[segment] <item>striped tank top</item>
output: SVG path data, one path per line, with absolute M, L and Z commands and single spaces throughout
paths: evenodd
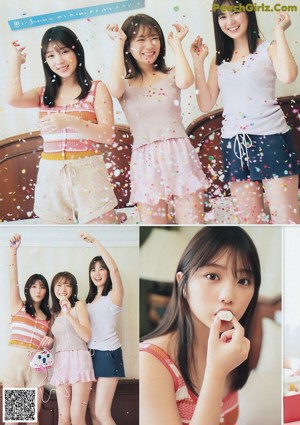
M 47 335 L 49 330 L 49 321 L 35 318 L 28 314 L 25 310 L 25 306 L 23 306 L 16 314 L 11 316 L 11 331 L 9 345 L 18 345 L 27 348 L 31 348 L 36 349 L 40 347 L 40 343 L 43 337 Z
M 44 141 L 43 148 L 44 152 L 48 153 L 61 152 L 77 152 L 96 151 L 98 146 L 94 141 L 83 138 L 81 133 L 70 127 L 68 127 L 52 133 L 40 133 Z M 52 109 L 43 103 L 43 96 L 46 88 L 41 89 L 40 100 L 40 109 L 39 118 L 41 119 L 49 114 L 56 113 L 61 113 L 70 115 L 91 123 L 97 124 L 97 117 L 95 111 L 94 104 L 97 86 L 100 81 L 93 81 L 91 88 L 86 97 L 73 104 L 64 106 L 54 106 Z
M 156 345 L 148 343 L 140 343 L 139 350 L 149 353 L 156 357 L 168 370 L 173 378 L 176 401 L 180 417 L 183 425 L 189 425 L 195 409 L 197 401 L 197 396 L 192 393 L 187 387 L 181 374 L 178 368 L 174 362 L 164 350 Z M 238 400 L 238 392 L 231 392 L 222 400 L 220 419 L 220 425 L 236 425 L 239 411 Z

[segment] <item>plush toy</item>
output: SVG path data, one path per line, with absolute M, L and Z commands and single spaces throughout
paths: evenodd
M 53 356 L 50 351 L 45 348 L 45 349 L 41 350 L 37 350 L 31 357 L 30 366 L 34 368 L 35 370 L 43 372 L 48 368 L 52 367 L 54 362 Z

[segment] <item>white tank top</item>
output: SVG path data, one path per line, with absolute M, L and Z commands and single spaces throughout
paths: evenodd
M 121 345 L 116 331 L 117 319 L 118 314 L 121 312 L 122 308 L 114 304 L 111 300 L 109 295 L 103 296 L 97 301 L 87 304 L 87 310 L 89 315 L 92 334 L 92 338 L 88 344 L 88 348 L 100 350 L 110 350 L 110 351 L 118 349 Z
M 261 135 L 279 134 L 289 131 L 283 112 L 277 102 L 275 95 L 275 88 L 276 74 L 271 60 L 268 53 L 268 49 L 271 43 L 268 41 L 264 41 L 257 47 L 256 52 L 247 56 L 244 60 L 237 63 L 232 63 L 224 62 L 218 66 L 218 80 L 224 108 L 223 117 L 222 138 L 232 138 L 238 134 Z

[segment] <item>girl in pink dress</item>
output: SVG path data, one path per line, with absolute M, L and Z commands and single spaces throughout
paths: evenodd
M 91 331 L 89 319 L 85 304 L 77 299 L 78 286 L 75 276 L 68 272 L 60 272 L 55 275 L 51 283 L 52 310 L 54 317 L 54 323 L 52 327 L 52 332 L 55 339 L 55 360 L 53 373 L 50 383 L 56 386 L 56 390 L 59 413 L 59 425 L 68 425 L 73 424 L 82 425 L 86 424 L 85 419 L 86 411 L 92 384 L 95 380 L 92 362 L 87 346 L 91 336 Z
M 115 50 L 110 74 L 109 89 L 112 96 L 118 99 L 124 111 L 134 138 L 133 150 L 131 162 L 131 203 L 137 203 L 142 223 L 168 223 L 168 203 L 174 208 L 176 223 L 204 223 L 204 189 L 208 186 L 197 153 L 190 143 L 182 123 L 180 100 L 181 89 L 189 88 L 195 80 L 183 51 L 181 43 L 189 29 L 185 26 L 174 24 L 176 33 L 170 32 L 167 39 L 175 55 L 175 68 L 168 68 L 165 63 L 165 39 L 161 28 L 155 19 L 142 13 L 126 19 L 120 30 L 117 24 L 107 25 L 108 35 L 114 40 Z

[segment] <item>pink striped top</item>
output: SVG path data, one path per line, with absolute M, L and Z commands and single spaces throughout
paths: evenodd
M 56 132 L 44 134 L 41 132 L 44 142 L 43 149 L 45 153 L 62 152 L 75 152 L 96 151 L 98 146 L 94 141 L 83 138 L 81 133 L 70 127 L 68 127 Z M 78 117 L 78 118 L 95 124 L 97 123 L 97 119 L 94 106 L 96 91 L 99 81 L 93 81 L 91 88 L 87 96 L 83 99 L 73 104 L 64 106 L 57 106 L 50 108 L 42 102 L 45 89 L 44 87 L 41 91 L 40 98 L 40 112 L 39 117 L 40 119 L 49 114 L 56 113 L 62 113 Z
M 145 351 L 155 356 L 160 361 L 161 361 L 168 370 L 173 378 L 176 401 L 182 423 L 182 424 L 189 425 L 193 415 L 197 401 L 197 397 L 188 389 L 178 368 L 174 362 L 163 349 L 156 345 L 148 343 L 140 343 L 140 351 Z M 239 411 L 238 402 L 238 392 L 231 392 L 224 398 L 221 406 L 220 425 L 236 425 Z
M 17 345 L 29 348 L 37 349 L 40 345 L 41 339 L 48 334 L 49 328 L 49 323 L 47 320 L 43 320 L 35 318 L 28 314 L 25 310 L 25 306 L 23 306 L 16 314 L 11 316 L 11 331 L 9 345 Z

